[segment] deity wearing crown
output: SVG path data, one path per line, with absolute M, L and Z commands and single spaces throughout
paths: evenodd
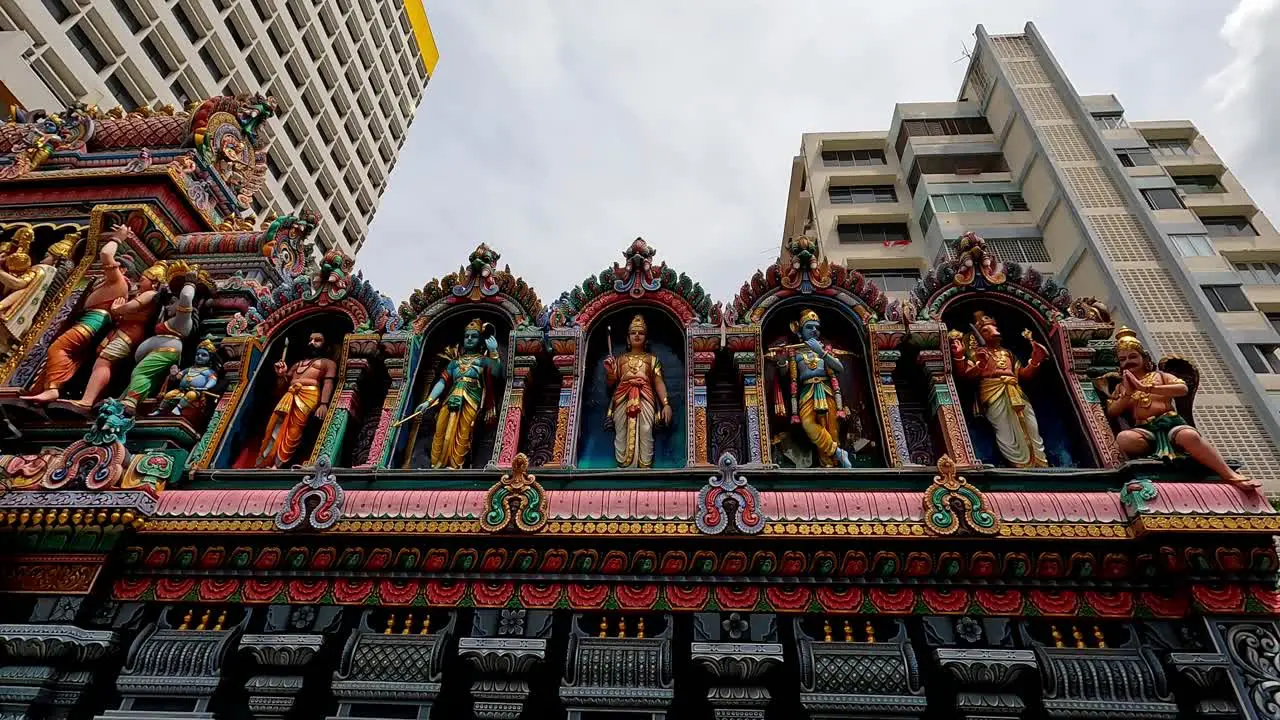
M 199 276 L 198 268 L 180 260 L 160 265 L 162 274 L 156 285 L 156 291 L 149 297 L 142 294 L 115 310 L 121 316 L 147 313 L 150 307 L 159 306 L 159 311 L 152 327 L 152 335 L 139 342 L 135 354 L 135 362 L 123 400 L 126 411 L 132 413 L 140 401 L 148 398 L 158 391 L 170 369 L 182 359 L 184 339 L 195 331 L 198 320 L 194 306 Z M 143 274 L 155 271 L 155 266 Z
M 1221 455 L 1192 425 L 1192 407 L 1199 378 L 1198 370 L 1188 361 L 1173 356 L 1162 358 L 1157 367 L 1134 331 L 1125 326 L 1116 331 L 1117 356 L 1121 370 L 1120 384 L 1110 394 L 1107 404 L 1107 415 L 1126 419 L 1132 426 L 1117 433 L 1117 445 L 1131 458 L 1150 456 L 1166 459 L 1189 456 L 1227 481 L 1247 490 L 1256 489 L 1261 485 L 1230 468 Z
M 974 413 L 985 417 L 993 429 L 997 448 L 1003 458 L 1014 468 L 1042 468 L 1048 466 L 1044 442 L 1039 430 L 1035 411 L 1021 384 L 1031 380 L 1049 354 L 1045 347 L 1032 339 L 1030 330 L 1024 330 L 1023 335 L 1031 345 L 1031 356 L 1025 365 L 1004 343 L 996 320 L 982 311 L 976 311 L 972 325 L 973 332 L 965 334 L 953 329 L 949 334 L 954 371 L 957 376 L 977 383 Z
M 821 325 L 818 314 L 811 309 L 803 309 L 798 320 L 791 323 L 791 329 L 801 342 L 776 349 L 773 353 L 782 375 L 774 384 L 774 412 L 780 417 L 790 417 L 791 424 L 800 428 L 816 453 L 819 467 L 852 467 L 849 451 L 839 446 L 840 423 L 848 414 L 841 391 L 838 376 L 844 369 L 843 362 L 836 356 L 840 353 L 821 341 Z M 784 385 L 790 391 L 784 394 Z
M 72 255 L 79 239 L 78 233 L 69 233 L 51 246 L 38 264 L 31 265 L 30 246 L 35 234 L 30 227 L 22 227 L 15 234 L 14 238 L 2 252 L 0 271 L 0 351 L 7 351 L 17 346 L 23 335 L 31 326 L 56 278 L 58 266 Z
M 653 464 L 655 448 L 655 430 L 658 424 L 671 427 L 673 414 L 660 360 L 647 350 L 647 325 L 642 315 L 637 314 L 632 318 L 627 331 L 628 350 L 616 357 L 610 352 L 603 360 L 607 387 L 611 388 L 611 398 L 605 421 L 606 428 L 611 428 L 615 434 L 614 448 L 616 465 L 620 468 L 650 468 Z
M 201 406 L 205 397 L 217 385 L 218 375 L 213 365 L 216 349 L 215 345 L 206 337 L 196 348 L 193 365 L 181 371 L 176 364 L 170 367 L 170 389 L 164 393 L 158 407 L 150 414 L 157 415 L 167 411 L 174 415 L 180 415 L 188 408 Z
M 461 344 L 450 348 L 439 355 L 448 363 L 426 398 L 416 409 L 414 415 L 421 415 L 439 407 L 431 448 L 430 460 L 432 468 L 463 468 L 474 443 L 476 425 L 482 416 L 486 423 L 496 422 L 496 402 L 499 396 L 499 383 L 503 370 L 493 325 L 475 317 L 465 327 Z

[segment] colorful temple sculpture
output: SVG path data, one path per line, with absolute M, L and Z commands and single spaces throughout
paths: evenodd
M 125 114 L 80 107 L 0 127 L 0 718 L 736 718 L 1276 718 L 1280 701 L 1280 600 L 1275 542 L 1280 516 L 1253 481 L 1195 431 L 1196 366 L 1178 357 L 1155 358 L 1101 306 L 990 252 L 981 237 L 967 233 L 906 298 L 891 298 L 857 272 L 818 260 L 812 237 L 792 239 L 782 262 L 758 272 L 722 304 L 637 238 L 615 263 L 545 305 L 488 244 L 456 248 L 461 267 L 427 283 L 396 308 L 337 252 L 311 261 L 312 215 L 245 219 L 266 170 L 268 97 L 222 98 Z

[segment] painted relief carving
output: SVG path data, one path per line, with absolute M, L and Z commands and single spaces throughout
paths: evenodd
M 288 365 L 283 357 L 272 366 L 277 379 L 277 400 L 260 440 L 255 466 L 279 468 L 292 462 L 298 453 L 308 426 L 314 420 L 322 422 L 326 416 L 333 396 L 338 366 L 329 356 L 327 340 L 322 333 L 316 332 L 309 335 L 304 358 Z
M 435 412 L 430 452 L 430 466 L 434 468 L 461 468 L 466 464 L 472 449 L 476 427 L 481 424 L 492 425 L 497 419 L 496 403 L 500 398 L 498 391 L 503 372 L 494 325 L 475 317 L 465 326 L 461 343 L 441 353 L 441 357 L 447 364 L 432 387 L 426 400 L 417 407 L 411 417 Z
M 773 407 L 776 416 L 789 417 L 791 425 L 801 430 L 805 440 L 799 440 L 794 432 L 774 441 L 778 451 L 789 456 L 797 467 L 809 467 L 815 464 L 809 457 L 816 455 L 816 466 L 825 467 L 851 467 L 849 451 L 840 447 L 841 423 L 848 415 L 838 376 L 845 368 L 838 356 L 840 352 L 822 341 L 820 321 L 816 312 L 806 308 L 790 326 L 800 343 L 785 345 L 771 350 L 770 356 L 775 360 L 780 371 L 774 382 Z M 800 450 L 794 446 L 806 442 L 808 447 Z
M 628 349 L 616 357 L 613 352 L 611 338 L 608 352 L 603 360 L 606 382 L 612 394 L 605 420 L 606 427 L 614 432 L 614 458 L 618 468 L 650 468 L 653 464 L 655 441 L 655 432 L 659 427 L 672 425 L 673 414 L 660 360 L 647 350 L 648 328 L 643 315 L 637 314 L 631 320 L 627 330 Z

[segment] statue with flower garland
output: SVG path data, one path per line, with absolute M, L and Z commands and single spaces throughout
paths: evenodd
M 1188 456 L 1229 482 L 1247 490 L 1256 490 L 1260 484 L 1230 468 L 1219 452 L 1192 425 L 1192 408 L 1199 381 L 1199 371 L 1192 362 L 1168 355 L 1155 364 L 1134 331 L 1122 326 L 1115 334 L 1117 358 L 1122 371 L 1099 380 L 1110 381 L 1111 388 L 1100 387 L 1107 396 L 1107 415 L 1125 420 L 1129 426 L 1117 433 L 1117 445 L 1131 458 L 1150 456 L 1168 460 Z
M 781 418 L 789 416 L 793 429 L 799 427 L 816 453 L 817 465 L 826 468 L 838 467 L 849 468 L 852 464 L 848 450 L 840 446 L 840 422 L 848 416 L 837 375 L 844 371 L 844 364 L 837 356 L 844 353 L 821 341 L 821 324 L 817 313 L 811 309 L 803 309 L 798 320 L 790 324 L 791 330 L 802 342 L 773 348 L 768 356 L 776 361 L 779 372 L 774 383 L 774 413 Z M 784 433 L 780 443 L 795 443 L 794 433 Z M 791 453 L 798 456 L 807 453 Z M 802 461 L 796 464 L 806 466 Z

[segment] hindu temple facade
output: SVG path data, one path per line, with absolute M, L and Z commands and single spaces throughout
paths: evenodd
M 1276 534 L 1280 516 L 1231 458 L 1223 458 L 1193 428 L 1198 369 L 1185 359 L 1149 357 L 1137 332 L 1115 327 L 1104 305 L 993 255 L 970 233 L 900 302 L 854 271 L 819 260 L 811 236 L 791 239 L 785 262 L 758 271 L 733 298 L 717 302 L 640 238 L 549 304 L 500 261 L 498 238 L 457 249 L 459 268 L 423 269 L 432 279 L 396 307 L 336 251 L 307 266 L 312 216 L 245 219 L 270 151 L 260 125 L 275 109 L 269 97 L 238 97 L 126 114 L 79 107 L 0 126 L 0 433 L 0 718 L 717 718 L 1276 718 L 1280 701 Z

